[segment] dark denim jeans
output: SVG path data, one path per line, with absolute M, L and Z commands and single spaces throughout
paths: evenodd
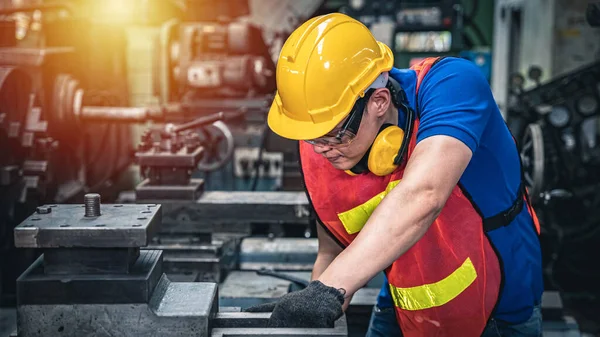
M 540 306 L 536 306 L 532 315 L 528 321 L 518 324 L 512 324 L 491 318 L 481 337 L 542 337 L 542 318 Z M 366 337 L 403 337 L 396 319 L 394 308 L 385 308 L 381 309 L 375 306 L 372 312 L 369 328 Z

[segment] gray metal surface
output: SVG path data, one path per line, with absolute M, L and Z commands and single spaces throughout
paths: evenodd
M 127 336 L 162 337 L 197 337 L 210 336 L 209 321 L 217 312 L 217 289 L 215 284 L 209 283 L 180 283 L 170 282 L 164 275 L 156 288 L 149 304 L 109 304 L 87 305 L 28 305 L 20 306 L 17 311 L 19 336 L 24 337 L 71 336 L 76 337 L 87 336 L 92 337 Z
M 53 210 L 47 214 L 39 214 L 35 213 L 15 228 L 14 233 L 16 247 L 25 248 L 89 247 L 104 247 L 108 248 L 125 247 L 141 247 L 146 246 L 160 223 L 162 209 L 160 205 L 154 204 L 147 205 L 143 204 L 131 205 L 107 204 L 101 205 L 101 215 L 97 217 L 84 217 L 84 205 L 60 204 L 62 205 L 45 205 Z
M 224 282 L 220 284 L 219 297 L 220 305 L 245 308 L 259 304 L 272 302 L 291 291 L 297 290 L 300 288 L 292 282 L 270 276 L 262 276 L 253 271 L 232 271 L 226 278 Z M 376 302 L 382 283 L 381 275 L 379 275 L 368 283 L 366 287 L 359 289 L 354 295 L 350 304 L 350 309 L 357 311 L 364 311 L 363 308 L 367 308 L 368 313 Z M 281 274 L 287 275 L 309 281 L 311 276 L 310 270 L 303 272 L 281 272 Z
M 284 270 L 311 271 L 317 255 L 318 247 L 318 240 L 315 238 L 305 239 L 307 238 L 265 238 L 251 237 L 243 240 L 240 246 L 240 270 L 259 270 L 263 268 L 278 270 Z
M 148 303 L 159 280 L 162 276 L 162 251 L 156 250 L 140 250 L 140 256 L 130 268 L 128 273 L 107 273 L 99 271 L 94 274 L 87 273 L 57 274 L 48 274 L 44 265 L 45 254 L 39 257 L 17 280 L 17 299 L 19 304 L 44 305 L 75 304 L 117 304 Z
M 347 337 L 348 333 L 346 317 L 344 316 L 337 320 L 332 328 L 265 328 L 271 313 L 235 313 L 229 312 L 227 313 L 219 313 L 214 321 L 216 325 L 239 326 L 234 328 L 230 327 L 220 328 L 222 327 L 216 327 L 212 330 L 211 337 L 253 337 L 270 336 L 277 337 L 300 336 L 323 337 Z
M 222 191 L 207 191 L 195 202 L 147 199 L 143 201 L 163 204 L 163 211 L 161 231 L 183 233 L 193 233 L 203 226 L 210 229 L 223 224 L 229 225 L 255 223 L 268 223 L 266 222 L 307 225 L 311 217 L 308 200 L 304 192 L 262 192 Z
M 237 266 L 238 246 L 240 239 L 235 236 L 217 236 L 213 238 L 209 238 L 208 242 L 202 241 L 202 237 L 199 238 L 192 235 L 188 238 L 172 239 L 167 235 L 161 235 L 149 245 L 149 248 L 164 250 L 163 266 L 165 273 L 180 280 L 193 281 L 222 282 L 226 274 Z
M 204 179 L 190 179 L 188 185 L 153 185 L 150 183 L 150 179 L 144 179 L 136 188 L 136 199 L 139 202 L 145 202 L 145 200 L 155 199 L 166 199 L 167 201 L 174 200 L 181 200 L 190 202 L 194 202 L 202 194 L 204 187 Z
M 74 53 L 75 49 L 74 47 L 54 47 L 39 49 L 35 48 L 6 47 L 8 48 L 0 48 L 0 64 L 7 64 L 23 66 L 30 66 L 37 67 L 42 66 L 49 56 L 62 56 Z
M 203 147 L 198 147 L 191 152 L 189 148 L 184 147 L 173 153 L 165 151 L 158 152 L 151 150 L 144 152 L 137 152 L 136 155 L 140 166 L 164 167 L 173 168 L 194 168 L 202 157 L 205 151 Z
M 226 278 L 224 282 L 220 284 L 219 295 L 219 301 L 221 306 L 234 306 L 244 308 L 259 304 L 272 302 L 281 297 L 289 292 L 291 282 L 267 276 L 262 276 L 258 275 L 254 272 L 232 271 Z M 305 272 L 306 276 L 310 279 L 310 272 Z

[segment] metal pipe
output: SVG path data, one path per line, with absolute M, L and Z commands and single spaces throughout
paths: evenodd
M 127 122 L 142 123 L 151 120 L 162 120 L 164 117 L 163 109 L 160 107 L 115 107 L 93 106 L 85 106 L 81 108 L 80 119 L 87 122 L 120 122 L 124 123 Z
M 7 15 L 16 13 L 21 12 L 31 12 L 39 10 L 42 11 L 46 11 L 50 10 L 61 9 L 66 10 L 69 14 L 73 14 L 73 9 L 70 5 L 62 3 L 58 3 L 54 4 L 43 4 L 32 6 L 22 6 L 11 8 L 0 9 L 0 15 Z
M 182 124 L 174 127 L 172 130 L 175 133 L 211 124 L 217 121 L 222 120 L 226 116 L 222 111 L 217 113 L 201 117 L 187 123 Z

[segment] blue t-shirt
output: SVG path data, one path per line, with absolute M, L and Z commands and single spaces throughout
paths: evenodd
M 460 179 L 461 184 L 485 217 L 489 217 L 508 209 L 516 198 L 521 179 L 520 159 L 515 143 L 496 104 L 487 81 L 478 68 L 471 62 L 460 58 L 444 58 L 435 65 L 424 78 L 419 89 L 417 111 L 420 122 L 417 134 L 417 143 L 433 135 L 444 135 L 456 138 L 469 147 L 473 153 L 472 159 Z M 493 241 L 503 259 L 503 288 L 495 314 L 496 318 L 511 322 L 522 322 L 529 318 L 535 305 L 540 303 L 543 287 L 540 245 L 527 206 L 511 224 L 488 233 L 488 237 Z M 406 92 L 411 106 L 416 109 L 416 74 L 414 70 L 393 68 L 389 74 L 399 82 Z M 377 301 L 380 308 L 393 306 L 386 280 Z M 399 111 L 399 125 L 404 126 L 406 117 L 404 111 Z

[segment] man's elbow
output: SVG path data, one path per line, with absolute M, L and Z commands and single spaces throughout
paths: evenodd
M 448 197 L 447 193 L 434 186 L 421 186 L 411 187 L 410 198 L 415 201 L 415 207 L 417 208 L 417 212 L 420 216 L 415 225 L 428 228 L 431 224 L 438 216 L 444 207 Z

